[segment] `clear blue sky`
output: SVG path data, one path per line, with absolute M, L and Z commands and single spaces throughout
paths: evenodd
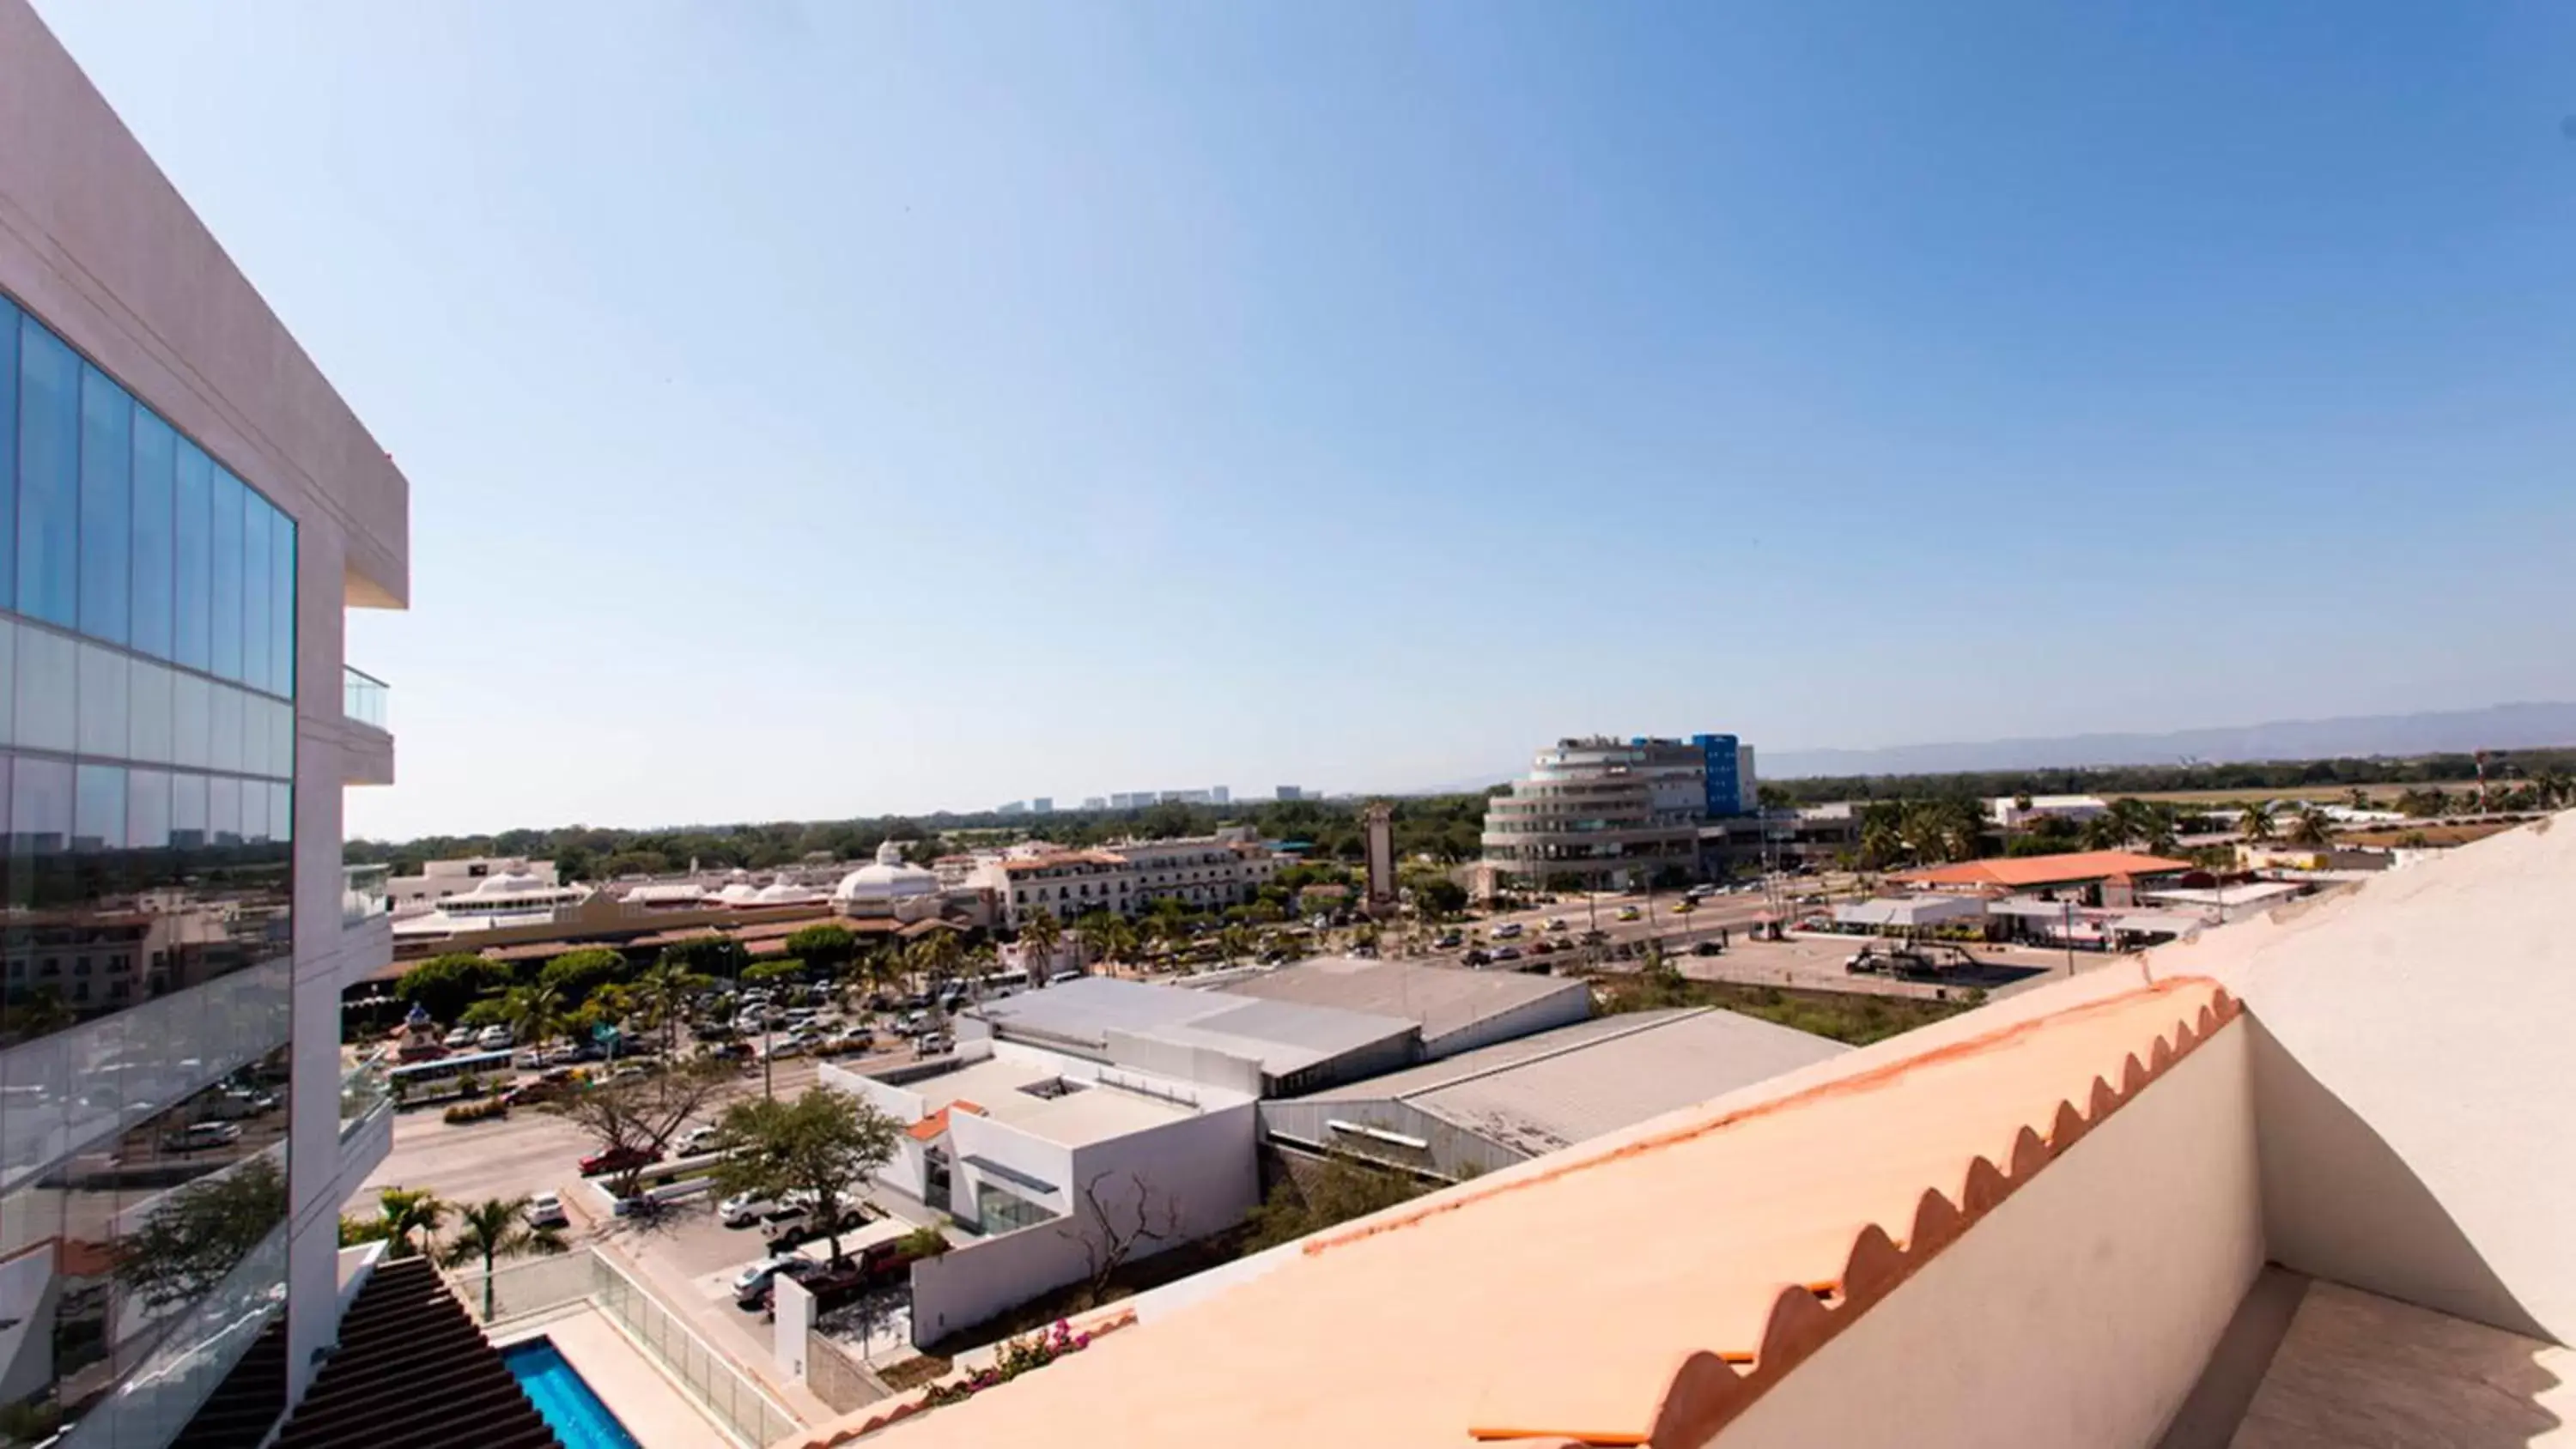
M 1396 789 L 1503 771 L 1561 732 L 1732 729 L 1771 749 L 2198 725 L 2576 695 L 2576 77 L 2576 9 L 2556 4 L 2011 4 L 895 5 L 38 0 L 72 50 L 413 481 L 413 610 L 354 621 L 351 658 L 394 682 L 402 785 L 351 794 L 352 833 L 820 817 L 1213 783 Z

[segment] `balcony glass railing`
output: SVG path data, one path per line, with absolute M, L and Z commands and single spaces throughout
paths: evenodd
M 356 927 L 372 919 L 389 914 L 390 908 L 389 885 L 390 867 L 385 864 L 344 866 L 343 917 L 344 928 Z
M 382 1050 L 370 1053 L 343 1074 L 340 1098 L 340 1133 L 344 1142 L 376 1108 L 389 1100 L 387 1081 L 387 1062 Z
M 344 714 L 346 718 L 382 730 L 389 729 L 388 718 L 389 688 L 384 682 L 353 667 L 344 666 Z

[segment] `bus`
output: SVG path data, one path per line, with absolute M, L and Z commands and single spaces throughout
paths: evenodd
M 462 1053 L 431 1061 L 395 1066 L 387 1074 L 387 1084 L 398 1102 L 415 1102 L 456 1092 L 466 1076 L 488 1077 L 497 1074 L 514 1078 L 513 1050 Z

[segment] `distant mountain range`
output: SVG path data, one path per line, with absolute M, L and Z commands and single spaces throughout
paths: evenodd
M 1854 749 L 1784 750 L 1757 754 L 1757 776 L 1763 779 L 1956 772 L 2151 764 L 2252 762 L 2340 757 L 2402 756 L 2576 746 L 2576 703 L 2516 703 L 2466 710 L 2281 722 L 2147 734 L 2100 734 Z

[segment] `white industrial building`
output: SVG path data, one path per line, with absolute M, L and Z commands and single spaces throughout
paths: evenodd
M 1261 1103 L 1259 1114 L 1265 1141 L 1286 1152 L 1355 1157 L 1453 1181 L 1587 1141 L 1845 1052 L 1840 1043 L 1738 1013 L 1714 1008 L 1687 1008 L 1602 1017 L 1299 1098 Z
M 1215 994 L 1297 1004 L 1411 1022 L 1419 1033 L 1418 1058 L 1432 1060 L 1584 1020 L 1591 1015 L 1591 989 L 1583 981 L 1506 971 L 1483 971 L 1370 958 L 1322 957 L 1227 981 Z

